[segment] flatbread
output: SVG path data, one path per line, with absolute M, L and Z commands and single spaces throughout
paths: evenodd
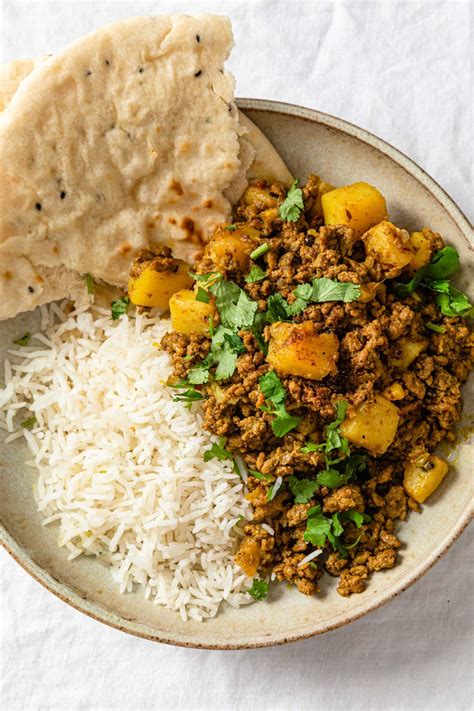
M 191 262 L 217 223 L 228 219 L 232 205 L 247 186 L 247 174 L 254 172 L 255 142 L 274 166 L 274 178 L 287 181 L 292 177 L 263 134 L 244 125 L 234 105 L 232 76 L 224 72 L 223 65 L 233 44 L 229 20 L 222 17 L 159 16 L 134 18 L 108 26 L 84 38 L 44 62 L 11 63 L 2 74 L 2 105 L 8 106 L 1 117 L 0 138 L 2 144 L 0 240 L 0 318 L 6 318 L 55 299 L 69 296 L 80 302 L 86 299 L 83 276 L 87 273 L 114 285 L 126 286 L 130 262 L 137 250 L 162 242 L 172 247 L 175 255 Z

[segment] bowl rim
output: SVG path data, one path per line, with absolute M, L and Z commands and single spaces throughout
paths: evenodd
M 90 602 L 70 586 L 64 584 L 36 562 L 15 540 L 0 522 L 0 543 L 11 556 L 29 575 L 50 592 L 75 609 L 108 626 L 138 637 L 175 646 L 212 650 L 235 650 L 261 648 L 280 645 L 312 637 L 336 629 L 352 622 L 385 605 L 422 577 L 450 548 L 474 516 L 474 504 L 460 516 L 457 524 L 416 570 L 401 580 L 385 598 L 369 605 L 362 611 L 350 614 L 345 618 L 309 632 L 291 634 L 272 639 L 253 642 L 221 643 L 214 644 L 180 640 L 143 630 L 144 625 L 109 611 L 100 604 Z M 431 193 L 437 198 L 460 229 L 470 250 L 474 250 L 472 236 L 473 228 L 466 216 L 445 190 L 425 171 L 415 162 L 391 144 L 368 131 L 345 120 L 317 110 L 283 102 L 251 98 L 241 98 L 236 101 L 240 110 L 255 110 L 301 118 L 312 123 L 316 122 L 354 137 L 383 153 L 421 183 Z

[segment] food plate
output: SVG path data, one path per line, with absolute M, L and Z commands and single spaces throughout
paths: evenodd
M 457 538 L 472 516 L 472 453 L 464 436 L 473 399 L 465 392 L 465 412 L 459 445 L 449 457 L 452 465 L 450 474 L 424 507 L 422 516 L 413 514 L 400 530 L 401 539 L 411 544 L 401 552 L 401 561 L 397 566 L 373 577 L 364 594 L 343 598 L 336 593 L 336 581 L 327 576 L 321 581 L 322 591 L 318 597 L 306 597 L 281 585 L 272 589 L 267 602 L 238 609 L 228 607 L 215 617 L 200 623 L 188 620 L 185 624 L 177 614 L 145 600 L 140 592 L 121 595 L 105 567 L 95 560 L 83 556 L 69 563 L 65 551 L 57 548 L 55 528 L 42 526 L 42 516 L 37 512 L 32 492 L 34 474 L 24 466 L 27 447 L 18 440 L 3 448 L 0 459 L 0 494 L 2 502 L 2 542 L 14 558 L 41 584 L 74 607 L 100 621 L 127 632 L 153 640 L 185 646 L 224 649 L 250 648 L 284 643 L 324 632 L 354 620 L 387 602 L 424 574 Z M 301 107 L 259 100 L 239 100 L 239 106 L 269 138 L 294 175 L 303 179 L 316 168 L 325 179 L 338 186 L 364 179 L 378 187 L 388 200 L 392 220 L 410 230 L 431 225 L 458 249 L 463 267 L 460 287 L 469 292 L 468 274 L 474 260 L 470 242 L 472 230 L 466 218 L 441 188 L 415 164 L 395 149 L 367 132 L 339 119 Z M 39 324 L 37 312 L 0 323 L 1 359 L 13 338 Z

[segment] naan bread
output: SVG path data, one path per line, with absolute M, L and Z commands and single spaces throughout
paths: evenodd
M 130 261 L 137 250 L 159 241 L 173 245 L 175 254 L 188 259 L 201 246 L 204 236 L 229 215 L 231 207 L 225 192 L 232 193 L 234 183 L 242 184 L 247 166 L 240 161 L 240 127 L 233 97 L 234 79 L 222 70 L 233 43 L 229 20 L 215 16 L 164 16 L 134 18 L 102 29 L 82 39 L 38 66 L 22 83 L 1 118 L 0 139 L 2 143 L 0 241 L 0 315 L 3 319 L 57 297 L 58 283 L 54 283 L 54 297 L 50 292 L 50 276 L 58 267 L 80 274 L 90 273 L 95 277 L 120 286 L 126 283 Z M 254 154 L 247 152 L 248 165 Z
M 287 182 L 292 178 L 270 143 L 253 124 L 236 112 L 233 96 L 233 78 L 222 69 L 233 43 L 229 20 L 224 17 L 163 16 L 134 18 L 99 30 L 44 61 L 11 62 L 2 72 L 0 93 L 3 107 L 15 96 L 1 118 L 0 135 L 2 144 L 0 242 L 0 319 L 67 295 L 80 303 L 86 299 L 83 274 L 88 273 L 111 284 L 126 286 L 129 264 L 138 249 L 161 242 L 171 246 L 175 255 L 191 261 L 217 223 L 229 218 L 232 203 L 237 201 L 255 170 L 255 142 L 264 162 L 273 164 L 273 178 Z

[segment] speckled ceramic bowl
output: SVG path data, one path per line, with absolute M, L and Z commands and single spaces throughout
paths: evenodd
M 336 592 L 336 581 L 326 576 L 322 580 L 322 594 L 310 599 L 282 585 L 275 585 L 268 601 L 237 610 L 227 608 L 215 618 L 202 623 L 182 622 L 178 615 L 146 601 L 140 593 L 120 595 L 106 568 L 93 559 L 83 558 L 68 562 L 64 551 L 57 548 L 55 529 L 41 527 L 42 518 L 36 511 L 32 490 L 33 474 L 23 465 L 27 449 L 17 441 L 1 449 L 0 466 L 1 536 L 6 549 L 31 575 L 53 593 L 77 609 L 111 626 L 148 639 L 185 646 L 226 649 L 249 648 L 283 643 L 321 633 L 352 621 L 387 602 L 424 574 L 458 537 L 472 515 L 472 455 L 465 440 L 458 445 L 450 473 L 419 515 L 411 515 L 398 534 L 404 543 L 399 564 L 394 568 L 374 576 L 364 594 L 342 599 Z M 377 186 L 387 198 L 391 217 L 396 224 L 412 229 L 428 225 L 440 232 L 460 251 L 463 267 L 461 286 L 468 290 L 467 274 L 474 256 L 469 246 L 471 227 L 457 206 L 435 182 L 410 160 L 380 139 L 337 118 L 299 107 L 258 100 L 241 100 L 240 106 L 271 140 L 294 174 L 304 179 L 309 172 L 317 172 L 335 186 L 365 180 Z M 37 316 L 29 314 L 0 324 L 0 343 L 4 352 L 13 338 L 31 328 Z M 466 413 L 470 406 L 466 395 Z

